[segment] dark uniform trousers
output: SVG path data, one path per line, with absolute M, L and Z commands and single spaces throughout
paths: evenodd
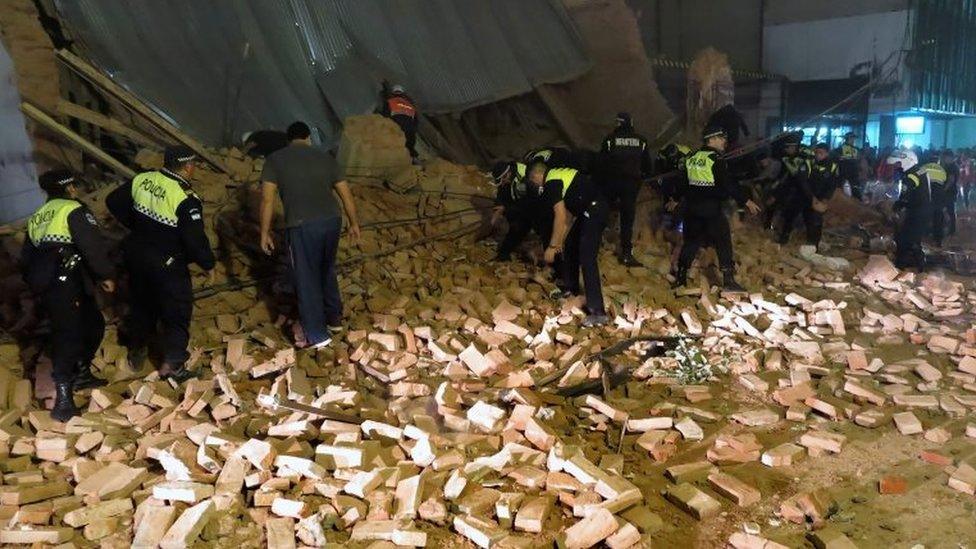
M 924 254 L 921 246 L 923 238 L 929 231 L 929 224 L 932 217 L 930 213 L 925 211 L 909 211 L 905 212 L 903 220 L 895 235 L 896 248 L 895 265 L 899 268 L 915 267 L 920 269 L 924 267 Z
M 937 245 L 941 246 L 945 237 L 946 213 L 946 194 L 944 186 L 940 185 L 932 184 L 932 213 L 931 236 Z
M 546 246 L 550 241 L 552 229 L 552 215 L 543 213 L 545 206 L 539 202 L 527 202 L 523 200 L 514 204 L 506 205 L 504 215 L 509 226 L 508 230 L 498 249 L 498 255 L 502 258 L 506 258 L 511 255 L 523 240 L 528 236 L 529 232 L 535 232 Z
M 591 201 L 581 214 L 577 216 L 566 238 L 563 253 L 563 289 L 579 294 L 579 283 L 581 270 L 587 305 L 590 314 L 605 314 L 598 260 L 598 255 L 603 233 L 609 216 L 609 206 L 602 197 Z
M 708 208 L 709 213 L 685 212 L 683 230 L 683 242 L 678 261 L 679 269 L 687 270 L 691 265 L 701 247 L 705 244 L 712 244 L 715 248 L 721 269 L 725 270 L 733 268 L 733 257 L 730 226 L 727 219 L 720 208 Z
M 51 327 L 52 360 L 53 368 L 52 377 L 55 383 L 68 383 L 74 380 L 81 366 L 91 364 L 103 338 L 105 329 L 104 320 L 93 295 L 86 287 L 84 277 L 78 270 L 80 266 L 72 272 L 64 275 L 65 280 L 56 277 L 42 295 L 42 303 L 49 316 Z
M 192 285 L 188 268 L 184 260 L 177 257 L 165 256 L 156 250 L 128 241 L 124 248 L 125 262 L 130 276 L 131 304 L 126 330 L 127 346 L 134 349 L 145 347 L 161 323 L 163 354 L 165 362 L 175 368 L 182 366 L 188 358 L 189 328 L 193 307 Z
M 641 187 L 640 180 L 625 178 L 613 178 L 608 180 L 604 192 L 608 200 L 618 204 L 620 215 L 620 252 L 624 255 L 631 255 L 633 248 L 633 230 L 635 218 L 637 198 Z
M 787 243 L 795 221 L 798 216 L 802 215 L 806 232 L 806 244 L 817 246 L 821 240 L 823 225 L 823 215 L 813 209 L 811 199 L 798 192 L 798 196 L 791 197 L 787 202 L 782 214 L 782 224 L 780 232 L 779 242 Z

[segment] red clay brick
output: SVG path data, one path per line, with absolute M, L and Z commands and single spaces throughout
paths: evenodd
M 882 477 L 879 482 L 879 492 L 882 494 L 901 494 L 907 491 L 907 481 L 902 477 L 894 475 L 887 475 L 889 476 Z

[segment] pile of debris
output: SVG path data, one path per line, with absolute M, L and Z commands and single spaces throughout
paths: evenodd
M 493 250 L 463 237 L 482 225 L 491 188 L 477 170 L 436 160 L 415 173 L 416 184 L 398 186 L 381 170 L 351 179 L 368 235 L 340 252 L 349 331 L 333 348 L 318 354 L 294 348 L 283 266 L 256 253 L 255 195 L 261 166 L 232 148 L 221 155 L 231 175 L 200 169 L 194 182 L 209 218 L 208 231 L 222 249 L 216 287 L 200 288 L 192 332 L 192 365 L 204 375 L 182 385 L 160 379 L 148 364 L 130 364 L 112 326 L 93 366 L 113 383 L 89 393 L 86 414 L 63 425 L 50 419 L 50 362 L 40 358 L 33 339 L 0 345 L 0 359 L 11 368 L 0 372 L 0 517 L 7 519 L 0 543 L 64 543 L 80 537 L 107 546 L 180 547 L 203 541 L 219 546 L 269 545 L 443 546 L 458 535 L 481 547 L 536 547 L 558 541 L 567 547 L 637 547 L 674 535 L 666 525 L 741 509 L 744 530 L 721 538 L 732 547 L 777 547 L 807 533 L 819 546 L 851 542 L 830 523 L 839 506 L 826 491 L 776 489 L 748 474 L 748 465 L 788 471 L 818 457 L 842 453 L 856 429 L 890 429 L 937 444 L 976 427 L 953 423 L 976 407 L 976 330 L 970 328 L 976 293 L 942 277 L 898 272 L 885 258 L 844 254 L 862 269 L 815 254 L 790 255 L 761 236 L 738 231 L 744 278 L 756 294 L 721 294 L 701 275 L 699 286 L 674 294 L 664 288 L 667 257 L 647 255 L 647 269 L 627 269 L 605 260 L 606 291 L 614 323 L 602 330 L 581 330 L 582 299 L 553 302 L 543 268 L 513 264 L 485 264 Z M 919 457 L 945 468 L 947 486 L 968 494 L 976 493 L 976 470 L 969 461 L 933 449 Z M 29 324 L 31 305 L 10 263 L 4 266 L 4 313 Z M 908 489 L 896 475 L 877 479 L 884 494 Z M 362 158 L 382 159 L 353 136 L 343 140 Z M 754 521 L 771 512 L 784 528 L 763 533 Z M 138 159 L 145 168 L 158 166 L 159 155 L 146 150 Z M 36 385 L 19 377 L 33 362 Z M 909 357 L 891 358 L 887 350 L 908 348 Z M 17 243 L 8 237 L 3 248 L 13 254 Z

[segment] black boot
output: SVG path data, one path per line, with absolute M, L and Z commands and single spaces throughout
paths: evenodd
M 70 382 L 60 382 L 56 384 L 56 398 L 54 406 L 51 412 L 51 417 L 60 422 L 66 422 L 80 413 L 75 405 L 73 398 L 73 384 Z
M 747 290 L 734 279 L 734 271 L 730 268 L 722 268 L 723 278 L 723 288 L 725 291 L 738 292 L 744 292 Z
M 683 268 L 679 266 L 676 269 L 673 274 L 675 281 L 671 284 L 672 289 L 675 289 L 683 287 L 687 284 L 687 268 Z
M 107 381 L 97 377 L 91 372 L 90 364 L 85 364 L 80 367 L 78 373 L 75 378 L 73 386 L 75 390 L 81 390 L 99 387 L 107 385 Z

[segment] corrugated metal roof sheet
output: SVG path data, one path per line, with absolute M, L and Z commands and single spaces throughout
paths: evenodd
M 372 111 L 378 101 L 379 83 L 384 79 L 403 84 L 425 112 L 457 111 L 531 91 L 532 85 L 571 80 L 590 67 L 579 38 L 559 0 L 230 0 L 210 3 L 191 0 L 57 0 L 58 9 L 69 31 L 92 61 L 114 78 L 165 112 L 188 132 L 209 144 L 233 142 L 241 132 L 264 127 L 282 127 L 299 118 L 318 127 L 321 141 L 334 144 L 342 117 Z

